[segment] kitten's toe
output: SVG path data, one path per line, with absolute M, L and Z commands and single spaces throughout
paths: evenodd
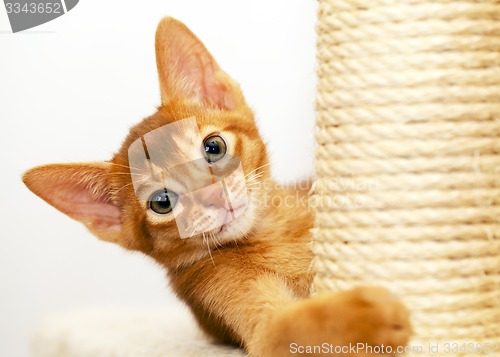
M 406 346 L 411 335 L 412 330 L 410 321 L 409 312 L 405 306 L 399 298 L 385 289 L 377 287 L 360 287 L 352 290 L 347 293 L 351 295 L 352 303 L 353 317 L 358 321 L 353 321 L 354 332 L 358 331 L 360 340 L 364 342 L 367 346 L 391 346 L 384 351 L 389 353 L 401 351 L 404 346 Z

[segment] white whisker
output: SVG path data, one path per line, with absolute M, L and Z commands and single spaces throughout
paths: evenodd
M 114 163 L 110 163 L 113 165 L 118 167 L 122 167 L 128 169 L 130 171 L 135 170 L 140 171 L 144 173 L 148 173 L 147 171 L 141 168 L 137 167 L 132 167 L 125 165 Z
M 194 225 L 196 226 L 194 227 L 192 232 L 190 236 L 188 237 L 191 238 L 194 236 L 196 229 L 197 231 L 198 225 Z
M 262 165 L 254 169 L 245 175 L 245 178 L 251 174 L 257 171 L 258 170 L 270 165 L 270 163 L 269 163 Z
M 141 176 L 144 174 L 138 173 L 122 172 L 112 172 L 106 175 L 137 175 Z
M 121 190 L 132 185 L 133 185 L 134 182 L 132 182 L 122 186 L 121 188 L 114 192 L 114 194 L 118 194 Z M 147 181 L 147 178 L 144 178 L 146 179 L 136 181 L 137 184 Z
M 261 174 L 255 174 L 252 176 L 248 178 L 246 178 L 247 183 L 249 181 L 250 181 L 260 178 L 264 175 L 260 173 Z
M 126 165 L 119 164 L 117 163 L 113 163 L 111 162 L 112 165 L 122 167 L 129 169 L 130 169 L 130 166 Z
M 209 243 L 207 238 L 205 234 L 205 232 L 204 231 L 202 235 L 203 237 L 203 241 L 206 242 L 207 247 L 210 258 L 215 268 L 215 263 L 212 255 Z

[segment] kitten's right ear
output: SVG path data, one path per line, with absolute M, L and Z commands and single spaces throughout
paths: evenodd
M 160 22 L 157 29 L 155 42 L 156 50 L 156 56 L 162 101 L 165 106 L 174 98 L 179 98 L 212 106 L 224 110 L 233 110 L 244 103 L 244 99 L 238 84 L 229 77 L 220 67 L 201 41 L 182 22 L 170 17 L 165 17 Z
M 27 171 L 23 176 L 23 181 L 30 190 L 54 207 L 74 219 L 82 223 L 100 239 L 124 245 L 121 239 L 121 209 L 111 202 L 110 187 L 108 180 L 108 175 L 111 164 L 103 162 L 101 163 L 77 164 L 55 164 L 36 167 Z

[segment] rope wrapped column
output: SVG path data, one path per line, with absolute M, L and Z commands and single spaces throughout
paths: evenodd
M 426 346 L 429 341 L 486 343 L 500 342 L 500 0 L 319 0 L 317 31 L 318 36 L 317 51 L 318 64 L 316 184 L 314 200 L 316 219 L 313 237 L 315 278 L 314 287 L 318 293 L 347 289 L 356 285 L 383 285 L 401 296 L 411 311 L 415 334 L 414 340 Z M 442 355 L 482 355 L 477 351 Z

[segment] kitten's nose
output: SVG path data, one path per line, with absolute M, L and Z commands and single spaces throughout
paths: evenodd
M 221 182 L 213 184 L 202 189 L 200 193 L 199 198 L 204 205 L 208 206 L 212 205 L 216 207 L 226 207 L 226 199 L 224 191 Z

